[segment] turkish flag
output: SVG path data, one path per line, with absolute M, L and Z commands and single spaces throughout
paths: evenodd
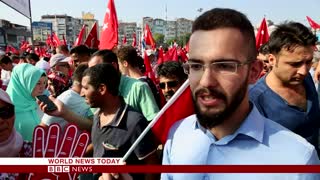
M 55 47 L 60 45 L 61 43 L 58 37 L 55 33 L 56 32 L 52 32 L 52 40 L 53 44 Z
M 10 52 L 14 54 L 19 54 L 19 51 L 12 46 L 11 45 L 7 45 L 6 49 L 6 53 Z
M 311 27 L 311 28 L 316 29 L 320 29 L 320 25 L 314 21 L 308 16 L 306 16 L 307 19 Z
M 156 80 L 155 75 L 151 66 L 151 64 L 147 54 L 145 50 L 144 53 L 144 62 L 146 70 L 145 75 L 149 77 L 155 84 L 156 82 Z
M 29 46 L 30 46 L 28 41 L 22 41 L 20 48 L 20 49 L 25 51 Z
M 174 95 L 160 111 L 153 121 L 155 121 L 152 130 L 157 139 L 161 141 L 162 144 L 165 144 L 169 131 L 171 127 L 174 123 L 187 117 L 195 113 L 193 104 L 192 95 L 189 85 L 189 80 L 186 80 L 184 83 Z
M 52 39 L 50 34 L 47 34 L 47 38 L 46 42 L 47 46 L 50 46 L 48 47 L 53 46 L 53 44 Z
M 95 22 L 90 31 L 90 32 L 87 37 L 84 44 L 90 48 L 98 48 L 99 44 L 98 35 L 97 22 Z
M 126 35 L 124 35 L 122 42 L 122 44 L 127 44 L 127 42 Z
M 165 53 L 164 58 L 164 62 L 169 61 L 178 61 L 178 57 L 177 48 L 174 46 L 171 48 Z
M 85 25 L 83 25 L 80 31 L 80 33 L 79 33 L 77 38 L 75 42 L 74 43 L 74 47 L 77 46 L 81 45 L 82 44 L 82 40 L 85 32 Z
M 266 44 L 264 43 L 268 42 L 269 38 L 268 28 L 267 25 L 266 20 L 264 17 L 263 19 L 260 26 L 256 36 L 256 49 L 259 49 L 261 45 Z
M 106 12 L 105 14 L 104 21 L 101 33 L 100 45 L 99 49 L 107 49 L 112 50 L 118 43 L 118 23 L 116 11 L 115 7 L 114 2 L 113 0 L 109 0 L 107 6 Z
M 180 57 L 182 61 L 182 62 L 186 62 L 188 59 L 188 58 L 185 51 L 183 50 L 185 49 L 178 48 L 177 53 L 178 57 L 179 55 Z
M 146 24 L 144 32 L 144 38 L 146 45 L 149 45 L 153 48 L 157 47 L 156 46 L 155 40 L 153 38 L 150 28 L 148 24 Z
M 133 33 L 133 39 L 132 46 L 135 47 L 136 47 L 137 43 L 136 42 L 136 33 Z
M 64 34 L 63 35 L 63 45 L 67 45 L 66 40 Z
M 158 65 L 163 63 L 164 61 L 164 55 L 162 47 L 160 48 L 159 48 L 158 52 L 158 56 L 157 63 Z

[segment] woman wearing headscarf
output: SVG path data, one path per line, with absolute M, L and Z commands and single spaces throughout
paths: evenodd
M 11 79 L 7 88 L 7 92 L 9 95 L 15 107 L 15 114 L 16 118 L 14 126 L 17 131 L 22 135 L 23 139 L 28 141 L 32 141 L 32 136 L 34 128 L 40 123 L 40 119 L 37 112 L 38 106 L 36 102 L 36 96 L 42 95 L 45 89 L 46 83 L 47 82 L 46 75 L 44 71 L 30 64 L 24 63 L 25 64 L 20 64 L 15 67 L 12 73 Z
M 9 96 L 4 90 L 0 89 L 0 157 L 31 157 L 32 155 L 32 148 L 31 143 L 30 143 L 23 141 L 22 136 L 14 129 L 15 115 L 14 106 Z M 0 179 L 17 179 L 17 178 L 19 174 L 15 173 L 1 173 L 0 171 Z M 22 174 L 19 175 L 22 176 Z

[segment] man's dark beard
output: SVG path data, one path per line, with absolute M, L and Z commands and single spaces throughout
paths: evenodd
M 166 93 L 164 95 L 167 100 L 167 101 L 173 96 L 175 92 L 171 90 Z
M 233 113 L 238 107 L 241 103 L 246 94 L 248 86 L 248 75 L 245 80 L 231 98 L 231 102 L 229 106 L 227 103 L 225 110 L 219 113 L 215 114 L 210 114 L 202 113 L 196 101 L 196 98 L 199 93 L 199 92 L 208 91 L 217 98 L 221 99 L 227 102 L 227 98 L 223 93 L 218 91 L 214 89 L 206 89 L 204 88 L 199 90 L 195 93 L 195 97 L 193 98 L 194 106 L 197 118 L 200 125 L 204 127 L 205 128 L 210 129 L 218 125 L 219 125 L 225 121 L 225 119 L 232 115 Z

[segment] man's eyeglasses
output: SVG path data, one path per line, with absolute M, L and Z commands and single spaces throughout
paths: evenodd
M 165 89 L 167 85 L 168 88 L 174 88 L 178 86 L 179 82 L 177 81 L 169 81 L 167 82 L 163 82 L 159 83 L 159 86 L 161 89 Z
M 11 118 L 14 114 L 14 106 L 10 104 L 10 105 L 5 106 L 1 108 L 0 109 L 0 118 L 3 119 L 7 119 Z
M 214 73 L 227 74 L 232 74 L 237 73 L 237 70 L 239 66 L 243 66 L 244 65 L 249 64 L 253 61 L 247 61 L 242 63 L 235 61 L 220 61 L 218 62 L 214 62 L 208 65 L 202 64 L 203 63 L 189 62 L 183 64 L 184 72 L 187 74 L 191 74 L 189 73 L 196 74 L 202 74 L 204 72 L 206 67 L 210 68 L 210 70 L 216 72 Z

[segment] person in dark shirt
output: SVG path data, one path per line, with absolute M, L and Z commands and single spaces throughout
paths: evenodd
M 263 77 L 251 88 L 249 93 L 250 99 L 254 102 L 261 113 L 266 117 L 273 120 L 299 135 L 303 137 L 315 146 L 315 147 L 319 154 L 318 139 L 320 116 L 319 104 L 314 83 L 310 74 L 309 73 L 312 63 L 314 48 L 317 41 L 317 38 L 308 28 L 301 24 L 296 22 L 287 22 L 278 26 L 271 35 L 268 44 L 269 52 L 268 59 L 272 67 L 271 71 Z
M 93 157 L 123 157 L 125 154 L 147 126 L 148 123 L 142 114 L 134 110 L 132 107 L 125 103 L 122 97 L 118 95 L 119 93 L 120 75 L 113 65 L 109 64 L 99 64 L 86 70 L 84 73 L 82 81 L 82 92 L 87 103 L 93 108 L 100 108 L 95 114 L 92 129 L 92 141 L 94 149 Z M 157 146 L 153 140 L 154 138 L 151 130 L 138 145 L 126 161 L 126 164 L 155 164 L 159 162 L 155 153 Z M 133 179 L 143 179 L 147 177 L 147 175 L 137 174 L 132 174 Z M 95 178 L 99 177 L 99 174 L 95 174 Z

